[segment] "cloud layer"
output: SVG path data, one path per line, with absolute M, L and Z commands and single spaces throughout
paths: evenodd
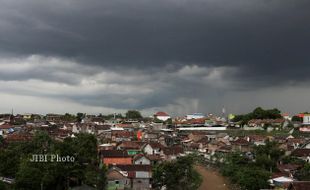
M 289 0 L 235 0 L 160 0 L 104 1 L 100 0 L 36 1 L 0 0 L 0 72 L 1 96 L 8 100 L 0 111 L 4 111 L 11 107 L 24 107 L 19 111 L 26 111 L 26 104 L 11 104 L 21 97 L 44 99 L 48 102 L 59 102 L 64 108 L 53 103 L 43 107 L 38 106 L 32 111 L 45 112 L 55 111 L 63 113 L 67 110 L 78 111 L 82 109 L 87 113 L 89 109 L 95 112 L 122 111 L 129 109 L 140 109 L 148 113 L 164 109 L 176 114 L 198 111 L 205 112 L 219 111 L 224 106 L 232 112 L 242 112 L 247 111 L 257 105 L 264 105 L 270 107 L 278 106 L 287 111 L 309 110 L 303 102 L 309 93 L 306 88 L 309 83 L 310 57 L 308 52 L 310 48 L 310 2 L 306 0 L 293 1 Z M 76 109 L 67 108 L 69 104 Z

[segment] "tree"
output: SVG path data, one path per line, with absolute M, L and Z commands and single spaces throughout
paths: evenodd
M 243 125 L 248 123 L 251 119 L 271 119 L 282 118 L 281 113 L 281 111 L 276 108 L 267 110 L 262 109 L 264 108 L 258 107 L 251 112 L 247 114 L 242 115 L 238 115 L 231 121 L 235 122 L 239 122 Z
M 98 181 L 97 185 L 97 189 L 100 190 L 105 190 L 107 187 L 107 181 L 108 183 L 107 174 L 106 176 L 107 172 L 107 168 L 106 165 L 105 165 L 101 162 L 100 161 L 99 170 Z
M 78 122 L 81 122 L 82 120 L 85 116 L 85 114 L 79 112 L 78 114 L 77 112 L 76 118 Z
M 0 190 L 6 190 L 7 188 L 5 184 L 5 182 L 4 184 L 1 180 L 0 182 Z
M 194 170 L 193 165 L 194 161 L 192 157 L 186 156 L 188 157 L 183 157 L 179 158 L 175 161 L 168 162 L 164 162 L 155 166 L 153 170 L 153 175 L 154 185 L 156 189 L 160 189 L 164 187 L 168 190 L 193 190 L 198 189 L 202 181 L 202 179 L 200 175 L 197 171 Z
M 303 168 L 296 173 L 296 176 L 298 180 L 303 181 L 310 181 L 310 164 L 308 163 L 306 163 Z
M 128 110 L 126 113 L 126 118 L 129 119 L 138 119 L 138 120 L 143 118 L 140 112 L 136 110 Z
M 68 122 L 72 122 L 76 121 L 77 117 L 76 119 L 76 116 L 68 113 L 65 113 L 65 115 L 63 117 L 64 120 Z
M 239 185 L 242 190 L 253 190 L 267 188 L 269 184 L 268 185 L 268 181 L 270 174 L 268 171 L 261 167 L 257 166 L 257 163 L 254 163 L 249 160 L 240 152 L 234 152 L 236 153 L 232 153 L 228 154 L 225 160 L 224 164 L 221 165 L 220 171 L 222 175 L 227 177 L 234 183 Z
M 15 189 L 41 189 L 41 187 L 46 190 L 53 189 L 59 190 L 68 189 L 71 181 L 78 185 L 83 183 L 94 187 L 100 182 L 105 188 L 104 184 L 106 184 L 105 169 L 99 169 L 98 165 L 97 148 L 97 140 L 95 136 L 90 134 L 79 134 L 74 138 L 65 138 L 63 142 L 56 141 L 50 138 L 46 132 L 36 132 L 31 142 L 27 142 L 14 144 L 10 144 L 6 149 L 0 149 L 0 176 L 10 177 L 14 177 L 16 181 Z M 73 156 L 76 160 L 72 162 L 59 163 L 50 161 L 42 163 L 38 162 L 31 162 L 30 159 L 33 154 L 56 154 L 60 156 Z
M 303 118 L 298 116 L 293 116 L 292 119 L 292 121 L 297 122 L 303 122 Z
M 251 190 L 264 189 L 269 187 L 268 178 L 269 180 L 270 174 L 270 173 L 266 171 L 259 168 L 255 168 L 243 167 L 244 168 L 237 169 L 236 172 L 237 183 L 239 184 L 242 190 Z
M 263 167 L 267 170 L 269 170 L 271 171 L 276 168 L 276 164 L 284 154 L 284 152 L 278 148 L 278 146 L 276 142 L 271 142 L 267 141 L 265 146 L 256 146 L 254 149 L 255 154 L 256 158 L 256 164 L 261 167 Z

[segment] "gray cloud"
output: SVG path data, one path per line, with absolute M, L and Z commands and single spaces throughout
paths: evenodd
M 42 97 L 63 98 L 89 106 L 99 106 L 120 109 L 132 108 L 149 109 L 156 107 L 176 108 L 175 104 L 184 108 L 183 99 L 188 99 L 193 108 L 201 111 L 208 110 L 205 106 L 218 110 L 229 98 L 237 93 L 250 94 L 254 91 L 261 91 L 271 87 L 286 88 L 301 87 L 309 84 L 310 57 L 308 52 L 310 48 L 310 2 L 306 0 L 252 0 L 160 0 L 156 1 L 146 0 L 136 0 L 130 1 L 74 0 L 62 1 L 58 0 L 36 1 L 0 0 L 0 51 L 1 63 L 0 80 L 4 85 L 13 83 L 17 86 L 4 87 L 3 93 L 15 93 Z M 46 84 L 43 92 L 35 89 Z M 4 70 L 12 65 L 13 69 Z

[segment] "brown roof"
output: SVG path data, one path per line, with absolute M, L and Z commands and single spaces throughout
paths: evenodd
M 96 125 L 95 128 L 97 130 L 109 130 L 111 127 L 111 125 Z
M 232 145 L 240 145 L 244 146 L 249 145 L 249 142 L 242 138 L 240 138 L 236 140 L 231 142 Z
M 123 171 L 150 171 L 152 170 L 152 166 L 150 165 L 142 165 L 138 164 L 140 165 L 115 165 L 115 167 L 119 168 Z
M 128 151 L 118 150 L 100 150 L 100 155 L 105 158 L 113 158 L 118 157 L 116 158 L 123 157 L 130 157 L 127 152 Z
M 147 158 L 152 161 L 158 161 L 163 159 L 158 155 L 145 155 L 146 157 Z
M 151 143 L 147 143 L 154 149 L 161 149 L 165 147 L 161 144 L 157 142 L 149 142 Z
M 20 142 L 31 141 L 32 137 L 32 135 L 30 134 L 9 134 L 5 139 L 6 142 Z
M 250 135 L 248 136 L 250 139 L 250 141 L 265 141 L 266 139 L 266 137 L 261 135 Z
M 123 138 L 127 138 L 135 136 L 134 135 L 134 133 L 133 132 L 125 131 L 112 131 L 112 136 Z
M 310 156 L 310 149 L 297 149 L 292 152 L 292 156 L 303 157 L 305 157 Z
M 175 155 L 180 154 L 184 152 L 184 149 L 180 146 L 175 146 L 171 147 L 167 147 L 163 149 L 163 153 L 166 155 Z
M 13 127 L 12 125 L 6 124 L 2 124 L 4 125 L 0 125 L 0 129 L 9 129 Z
M 296 170 L 302 167 L 301 165 L 297 164 L 281 164 L 283 165 L 279 165 L 276 167 L 280 170 L 279 171 L 283 172 L 287 172 Z
M 309 190 L 310 188 L 310 181 L 297 181 L 290 183 L 290 184 L 288 188 L 288 190 Z
M 139 142 L 127 141 L 123 141 L 122 143 L 118 145 L 120 147 L 126 149 L 140 149 L 141 147 L 142 145 L 143 147 L 144 142 Z

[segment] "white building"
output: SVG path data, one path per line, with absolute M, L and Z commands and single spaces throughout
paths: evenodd
M 171 118 L 167 113 L 163 112 L 158 112 L 154 114 L 154 118 L 156 118 L 162 121 L 165 121 Z
M 310 114 L 304 114 L 303 119 L 303 125 L 310 125 Z
M 193 113 L 195 114 L 190 114 L 186 115 L 186 119 L 188 120 L 192 119 L 196 119 L 205 118 L 205 115 L 201 113 Z

